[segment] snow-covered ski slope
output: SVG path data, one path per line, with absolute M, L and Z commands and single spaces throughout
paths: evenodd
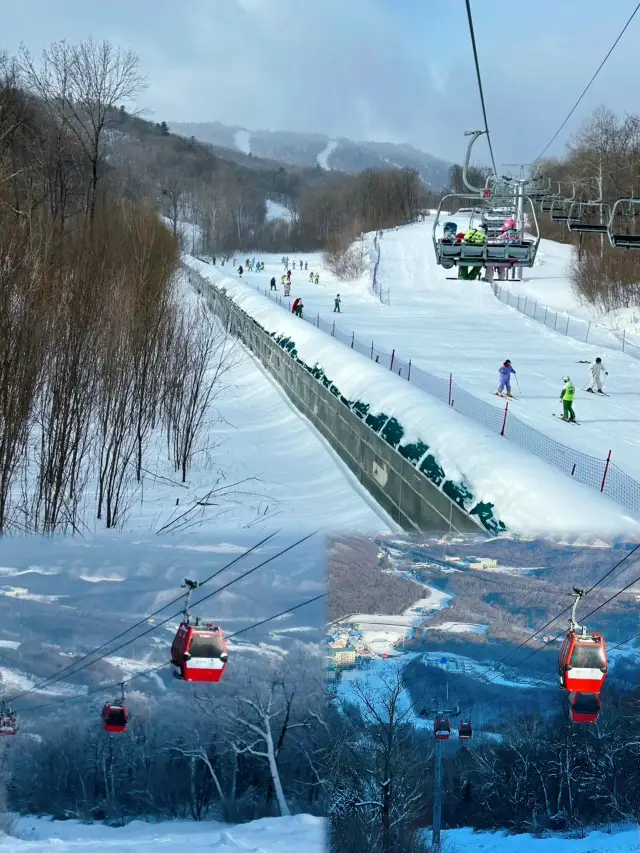
M 530 535 L 596 530 L 609 535 L 638 536 L 639 520 L 613 501 L 557 471 L 546 463 L 395 375 L 308 323 L 301 322 L 288 311 L 253 290 L 257 284 L 265 286 L 283 265 L 271 257 L 261 275 L 249 275 L 247 284 L 226 276 L 225 271 L 184 255 L 186 264 L 229 295 L 238 305 L 272 333 L 286 336 L 294 340 L 299 356 L 308 364 L 320 364 L 348 399 L 370 402 L 373 412 L 382 412 L 397 419 L 405 428 L 407 441 L 424 441 L 449 478 L 469 484 L 475 497 L 494 504 L 497 515 L 511 532 Z M 419 337 L 414 308 L 395 308 L 393 315 L 385 315 L 389 308 L 378 302 L 363 279 L 348 296 L 344 296 L 346 304 L 357 303 L 356 313 L 361 327 L 368 322 L 384 330 L 386 316 L 395 330 L 394 336 L 400 337 L 403 327 L 413 331 L 415 341 Z M 292 296 L 302 295 L 307 315 L 333 306 L 334 282 L 318 286 L 308 283 L 308 273 L 295 276 Z M 348 314 L 337 318 L 339 323 L 356 323 L 351 307 Z M 501 306 L 489 291 L 490 306 Z M 559 430 L 578 429 L 559 423 Z M 317 269 L 319 261 L 317 257 L 311 261 Z
M 90 850 L 113 851 L 120 853 L 182 853 L 187 849 L 192 853 L 202 853 L 214 850 L 218 853 L 239 853 L 243 851 L 260 851 L 264 853 L 296 853 L 302 849 L 307 853 L 325 853 L 325 828 L 323 819 L 306 815 L 298 815 L 293 817 L 267 818 L 240 825 L 229 825 L 216 822 L 164 821 L 157 823 L 134 821 L 123 827 L 109 827 L 102 824 L 83 824 L 76 820 L 54 821 L 44 818 L 18 818 L 16 832 L 21 838 L 0 837 L 0 847 L 7 853 L 38 853 L 54 849 L 60 853 L 86 853 Z

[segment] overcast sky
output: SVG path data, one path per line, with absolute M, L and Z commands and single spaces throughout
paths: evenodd
M 219 121 L 248 128 L 317 132 L 354 138 L 410 143 L 430 153 L 459 162 L 465 151 L 464 131 L 482 126 L 482 118 L 463 0 L 107 0 L 0 0 L 2 27 L 0 45 L 13 53 L 22 40 L 34 53 L 53 40 L 109 39 L 137 51 L 150 85 L 140 99 L 156 121 Z M 637 0 L 536 0 L 531 4 L 493 0 L 472 0 L 489 123 L 498 164 L 532 161 L 546 145 L 610 47 L 635 6 Z M 640 111 L 640 92 L 636 84 L 640 67 L 640 17 L 639 13 L 550 154 L 559 154 L 583 118 L 601 103 L 619 112 Z M 479 142 L 476 160 L 488 160 L 485 142 Z

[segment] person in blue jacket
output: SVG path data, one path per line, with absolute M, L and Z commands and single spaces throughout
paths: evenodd
M 511 364 L 511 360 L 507 359 L 500 368 L 499 371 L 500 378 L 498 390 L 496 392 L 498 396 L 503 396 L 503 390 L 507 392 L 506 396 L 510 398 L 513 396 L 511 392 L 511 374 L 515 375 L 517 373 Z

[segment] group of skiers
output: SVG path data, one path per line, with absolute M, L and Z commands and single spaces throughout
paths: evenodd
M 571 423 L 576 423 L 576 418 L 573 406 L 576 392 L 576 388 L 569 376 L 564 376 L 560 397 L 563 407 L 563 413 L 561 419 Z M 590 393 L 598 393 L 604 395 L 603 386 L 604 379 L 608 374 L 601 358 L 597 357 L 589 366 L 590 378 L 586 391 Z M 511 375 L 516 376 L 516 372 L 508 358 L 499 369 L 499 385 L 496 394 L 501 397 L 506 395 L 509 400 L 513 398 L 511 387 Z
M 459 233 L 457 223 L 449 221 L 443 225 L 443 242 L 459 244 L 463 243 L 480 246 L 484 245 L 487 240 L 487 227 L 484 223 Z M 515 220 L 508 218 L 504 220 L 500 235 L 496 239 L 497 243 L 507 244 L 520 242 L 521 238 Z M 494 278 L 494 273 L 497 268 L 499 280 L 506 280 L 510 264 L 486 264 L 483 280 L 491 282 Z M 472 266 L 459 265 L 459 278 L 466 280 L 475 280 L 481 272 L 482 265 Z
M 282 256 L 281 261 L 285 270 L 289 269 L 290 264 L 290 260 L 288 256 Z M 304 261 L 304 268 L 303 265 L 303 261 L 301 260 L 298 262 L 299 266 L 299 270 L 307 271 L 308 267 L 308 261 Z M 291 269 L 296 270 L 296 262 L 294 259 L 291 265 Z

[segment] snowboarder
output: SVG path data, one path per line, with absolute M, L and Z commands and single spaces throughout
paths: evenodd
M 340 313 L 340 311 L 341 299 L 340 294 L 337 294 L 334 300 L 334 313 Z
M 316 273 L 314 277 L 314 280 L 315 284 L 319 284 L 320 277 L 318 273 Z
M 507 397 L 512 398 L 511 387 L 511 374 L 515 375 L 516 373 L 515 369 L 511 366 L 511 362 L 508 358 L 499 369 L 500 380 L 499 381 L 499 386 L 496 394 L 501 397 L 504 396 L 502 392 L 506 389 L 507 393 Z
M 277 290 L 276 283 L 276 278 L 274 277 L 272 277 L 270 281 L 270 290 L 274 291 Z
M 590 381 L 586 390 L 591 393 L 595 393 L 594 386 L 596 387 L 598 393 L 603 394 L 602 384 L 603 382 L 603 375 L 608 377 L 608 373 L 606 370 L 601 358 L 597 357 L 594 362 L 590 366 Z
M 303 262 L 301 259 L 299 262 L 299 269 L 302 270 L 303 268 Z
M 565 383 L 560 396 L 563 406 L 563 412 L 562 419 L 571 422 L 575 422 L 575 413 L 573 409 L 573 401 L 575 397 L 575 387 L 568 376 L 563 377 L 563 382 Z
M 241 278 L 243 274 L 243 268 L 241 264 L 238 269 L 238 273 Z

